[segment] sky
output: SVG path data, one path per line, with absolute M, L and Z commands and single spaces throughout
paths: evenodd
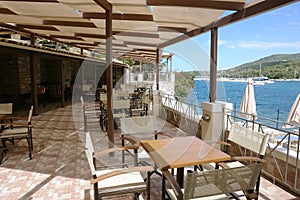
M 234 23 L 218 29 L 218 69 L 225 69 L 232 68 L 245 63 L 254 61 L 264 57 L 276 54 L 286 53 L 291 54 L 296 53 L 300 53 L 300 1 L 281 8 Z M 172 64 L 173 70 L 180 71 L 203 70 L 209 70 L 210 44 L 210 32 L 209 32 L 168 47 L 164 51 L 174 53 Z

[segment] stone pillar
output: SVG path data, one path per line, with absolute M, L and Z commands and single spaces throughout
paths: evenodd
M 232 105 L 231 103 L 219 102 L 214 103 L 206 102 L 202 102 L 202 129 L 202 133 L 201 137 L 203 140 L 207 140 L 218 141 L 223 140 L 223 133 L 226 127 L 225 126 L 225 119 L 226 121 L 225 115 L 225 111 L 228 107 L 228 109 L 232 109 Z
M 159 99 L 160 91 L 158 90 L 153 90 L 153 103 L 152 112 L 153 112 L 152 114 L 157 116 L 161 116 L 159 115 L 160 113 L 159 114 L 160 109 L 160 103 L 159 101 L 160 97 Z

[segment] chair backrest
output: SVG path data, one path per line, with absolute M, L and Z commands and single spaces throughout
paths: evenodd
M 227 194 L 238 191 L 242 190 L 247 191 L 252 191 L 255 187 L 260 174 L 261 167 L 261 163 L 255 163 L 248 165 L 239 167 L 222 169 L 215 170 L 201 171 L 188 171 L 185 182 L 184 191 L 184 200 L 223 194 Z
M 130 100 L 128 99 L 124 100 L 113 100 L 113 108 L 114 110 L 123 109 L 129 109 L 130 107 Z
M 89 132 L 86 132 L 86 138 L 85 149 L 86 157 L 87 157 L 90 169 L 91 169 L 92 175 L 95 175 L 96 174 L 96 170 L 94 165 L 93 156 L 93 155 L 95 151 L 94 152 L 94 147 L 92 141 L 91 136 Z
M 92 86 L 91 84 L 83 84 L 82 87 L 82 91 L 86 91 L 86 92 L 91 90 Z
M 13 103 L 1 103 L 0 106 L 0 114 L 7 115 L 9 115 L 13 113 Z
M 105 93 L 101 93 L 100 96 L 100 100 L 102 100 L 106 101 L 107 99 L 107 94 Z
M 242 127 L 236 123 L 232 123 L 230 131 L 228 136 L 228 140 L 237 144 L 256 153 L 260 155 L 265 155 L 266 147 L 267 149 L 267 144 L 269 139 L 269 135 L 261 133 L 251 129 L 251 128 Z
M 120 119 L 121 123 L 121 133 L 124 134 L 144 133 L 152 133 L 156 132 L 156 116 L 154 115 L 150 115 L 148 116 L 137 116 L 126 118 L 122 118 Z

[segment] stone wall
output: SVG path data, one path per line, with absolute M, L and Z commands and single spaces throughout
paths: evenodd
M 30 101 L 31 97 L 31 81 L 32 81 L 30 65 L 30 55 L 32 52 L 33 59 L 34 75 L 35 85 L 41 84 L 45 80 L 45 76 L 43 76 L 43 67 L 49 67 L 48 73 L 49 71 L 52 80 L 47 80 L 45 81 L 55 82 L 61 86 L 61 79 L 63 78 L 64 84 L 65 87 L 71 87 L 72 78 L 75 77 L 80 66 L 81 59 L 70 58 L 62 56 L 53 55 L 45 53 L 35 52 L 24 50 L 0 46 L 0 71 L 1 69 L 0 78 L 0 102 L 14 102 L 14 109 L 22 108 L 24 104 L 33 103 Z M 45 60 L 55 63 L 55 67 L 51 68 L 51 66 L 45 66 Z M 63 71 L 64 75 L 61 77 L 61 64 L 63 67 Z

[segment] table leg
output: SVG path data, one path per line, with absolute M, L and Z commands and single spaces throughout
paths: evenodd
M 182 187 L 183 189 L 184 179 L 184 168 L 177 168 L 177 177 L 176 178 L 178 183 L 181 189 Z
M 166 182 L 165 177 L 166 176 L 162 175 L 162 200 L 166 199 L 165 198 L 165 188 L 166 190 L 165 185 L 165 180 Z

